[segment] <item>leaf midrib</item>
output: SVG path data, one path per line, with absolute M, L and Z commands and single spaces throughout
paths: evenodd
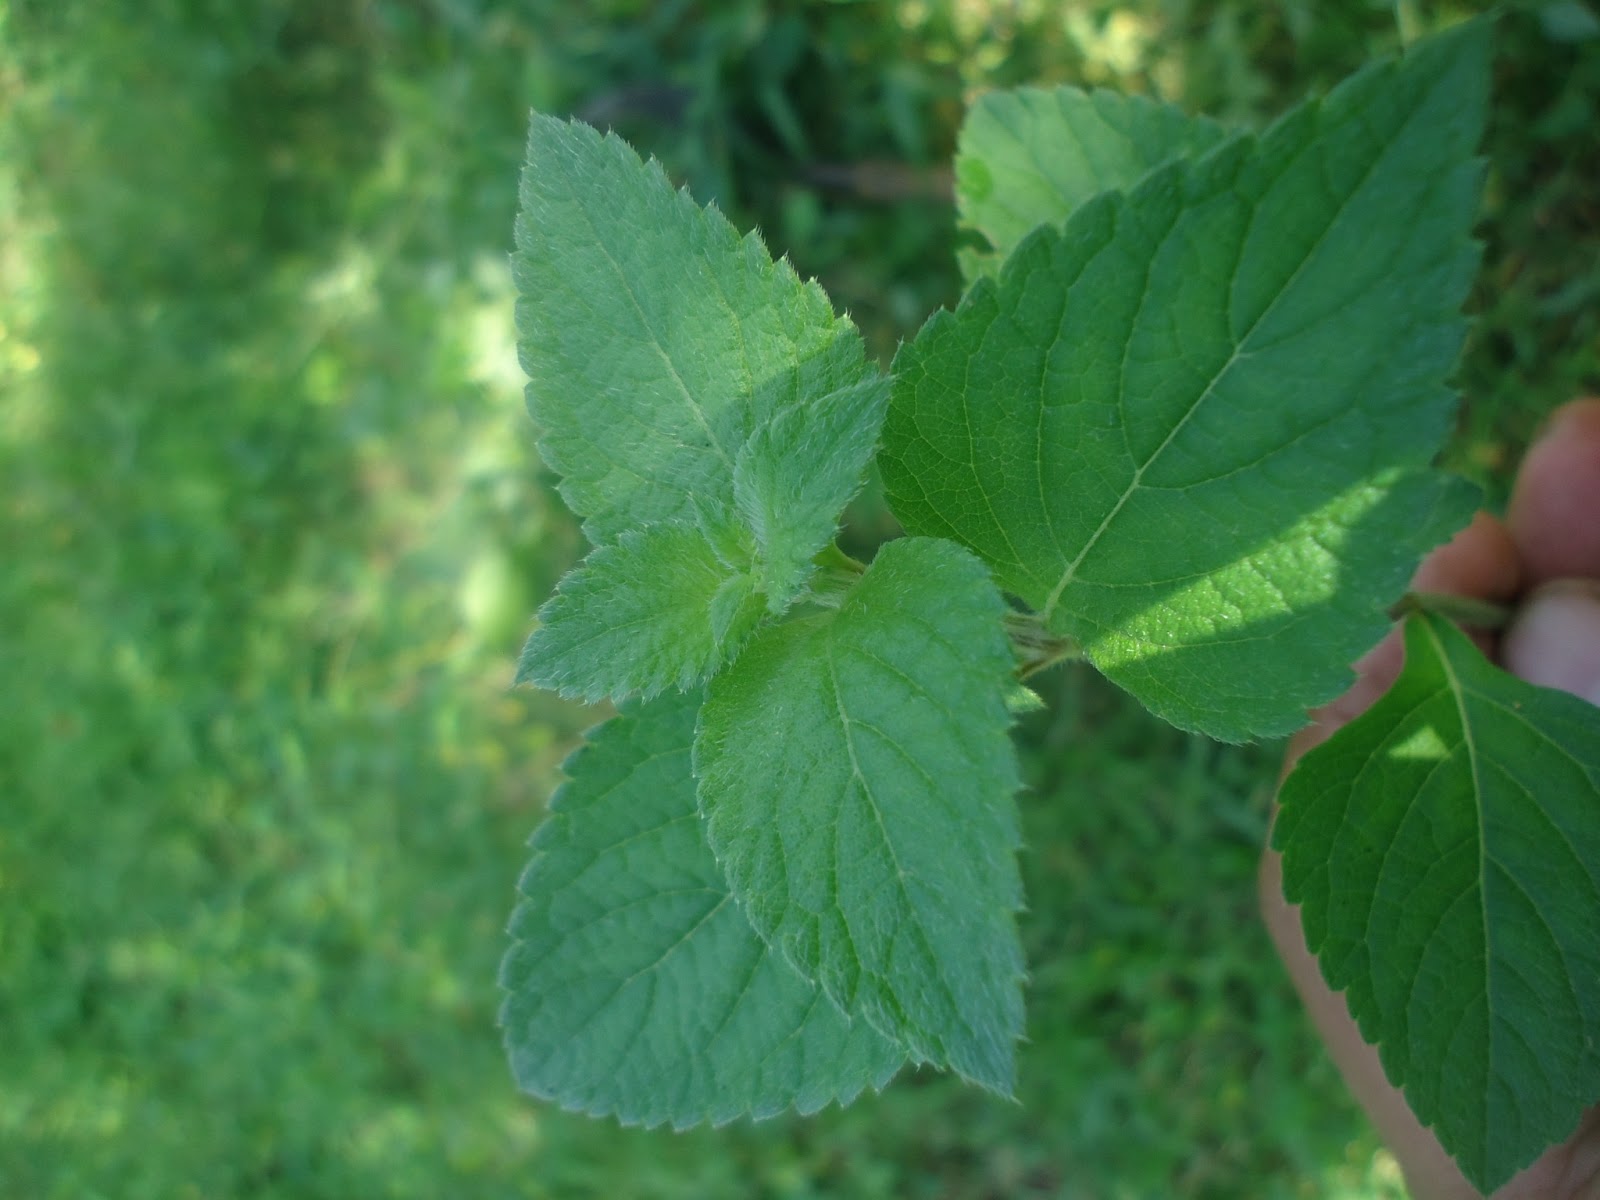
M 735 464 L 712 428 L 704 411 L 679 372 L 673 357 L 668 351 L 632 285 L 630 279 L 610 251 L 589 207 L 580 202 L 576 207 L 593 235 L 592 243 L 599 251 L 615 275 L 625 296 L 634 309 L 643 328 L 649 336 L 649 343 L 658 355 L 696 420 L 706 435 L 711 447 L 732 473 Z M 742 324 L 736 322 L 742 345 L 743 341 Z M 745 370 L 748 377 L 748 362 Z
M 1339 224 L 1353 199 L 1365 189 L 1379 163 L 1384 160 L 1405 129 L 1415 118 L 1418 109 L 1414 106 L 1389 139 L 1367 163 L 1360 179 L 1342 196 L 1313 244 L 1249 327 L 1236 341 L 1228 360 L 1217 370 L 1200 394 L 1146 460 L 1136 468 L 1132 478 L 1120 497 L 1066 568 L 1046 599 L 1040 614 L 1048 621 L 1085 560 L 1108 531 L 1124 507 L 1143 486 L 1143 477 L 1216 390 L 1241 358 L 1250 340 L 1287 294 L 1291 292 L 1311 261 L 1316 258 L 1334 227 Z M 1149 298 L 1148 286 L 1142 296 L 1139 312 L 1130 328 L 1130 338 Z M 1157 250 L 1171 238 L 1176 222 L 1163 236 Z M 1241 253 L 1249 234 L 1248 225 L 1239 243 Z M 1230 293 L 1237 276 L 1237 265 L 1229 277 Z M 1126 398 L 1119 380 L 1119 409 Z M 1259 215 L 1259 205 L 1251 210 L 1251 225 Z M 1122 378 L 1125 379 L 1126 345 Z M 1274 180 L 1283 178 L 1281 170 Z

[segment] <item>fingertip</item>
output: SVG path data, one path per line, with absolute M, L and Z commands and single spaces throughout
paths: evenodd
M 1568 404 L 1557 410 L 1525 456 L 1515 484 L 1507 516 L 1507 527 L 1518 549 L 1529 585 L 1564 577 L 1600 577 L 1600 398 L 1586 398 Z
M 1585 579 L 1562 579 L 1545 584 L 1528 598 L 1502 640 L 1501 653 L 1506 668 L 1526 681 L 1542 686 L 1564 690 L 1600 706 L 1600 581 Z
M 1478 511 L 1470 524 L 1426 557 L 1416 571 L 1412 584 L 1414 590 L 1446 593 L 1490 600 L 1506 600 L 1516 595 L 1522 584 L 1521 561 L 1517 546 L 1505 524 L 1488 512 Z

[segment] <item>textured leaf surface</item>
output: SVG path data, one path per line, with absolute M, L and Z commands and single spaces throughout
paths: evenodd
M 522 180 L 514 266 L 520 351 L 543 456 L 561 476 L 561 492 L 598 548 L 548 602 L 523 656 L 518 676 L 590 700 L 694 686 L 730 660 L 764 611 L 781 614 L 810 579 L 813 556 L 827 544 L 874 448 L 886 405 L 886 383 L 867 361 L 855 327 L 834 314 L 821 290 L 770 259 L 756 236 L 740 237 L 716 211 L 701 208 L 619 140 L 580 124 L 535 116 Z
M 725 218 L 672 188 L 657 164 L 644 164 L 624 142 L 578 123 L 534 116 L 522 179 L 513 270 L 518 287 L 517 324 L 531 415 L 540 427 L 540 450 L 561 479 L 561 492 L 594 543 L 606 543 L 627 528 L 676 519 L 693 520 L 694 503 L 732 510 L 734 463 L 749 437 L 784 409 L 861 382 L 873 374 L 854 326 L 835 315 L 820 287 L 800 281 L 786 263 L 773 263 L 757 236 L 740 237 Z
M 862 1021 L 852 1022 L 757 937 L 728 891 L 705 840 L 689 768 L 698 694 L 667 696 L 624 714 L 599 729 L 567 765 L 570 780 L 552 801 L 550 816 L 538 832 L 510 929 L 514 942 L 502 966 L 502 1024 L 515 1077 L 523 1089 L 572 1109 L 636 1124 L 679 1126 L 771 1115 L 791 1107 L 806 1113 L 888 1083 L 906 1053 Z
M 1406 624 L 1404 673 L 1379 703 L 1303 759 L 1284 785 L 1274 841 L 1283 850 L 1285 893 L 1301 905 L 1307 939 L 1332 987 L 1343 990 L 1365 1037 L 1377 1043 L 1387 1073 L 1477 1186 L 1488 1192 L 1570 1132 L 1600 1095 L 1600 710 L 1568 694 L 1533 687 L 1490 666 L 1466 637 L 1438 616 L 1412 616 Z
M 786 410 L 754 434 L 739 455 L 734 477 L 735 494 L 743 519 L 754 535 L 762 566 L 761 585 L 772 611 L 781 613 L 805 584 L 812 570 L 811 559 L 833 539 L 840 513 L 859 488 L 886 412 L 888 380 L 876 377 L 817 399 L 811 404 Z
M 1051 90 L 1032 88 L 990 93 L 976 101 L 963 124 L 956 161 L 958 207 L 964 224 L 985 236 L 993 251 L 968 256 L 963 263 L 969 281 L 979 273 L 993 274 L 1016 245 L 1038 225 L 1061 221 L 1100 191 L 1129 189 L 1156 167 L 1174 158 L 1197 155 L 1225 140 L 1229 131 L 1216 122 L 1143 97 L 1064 87 Z
M 763 629 L 731 668 L 713 681 L 701 717 L 694 759 L 711 844 L 753 926 L 852 1015 L 861 1015 L 914 1054 L 1005 1093 L 1012 1085 L 1014 1042 L 1021 1032 L 1021 958 L 1014 917 L 1021 895 L 1014 855 L 1018 839 L 1013 795 L 1017 781 L 1006 706 L 1013 660 L 1002 629 L 1003 602 L 978 560 L 949 542 L 912 539 L 887 544 L 838 609 Z
M 892 508 L 909 532 L 953 538 L 980 553 L 1003 586 L 1046 615 L 1052 630 L 1076 639 L 1100 668 L 1173 723 L 1230 740 L 1287 731 L 1349 681 L 1347 664 L 1384 632 L 1384 607 L 1400 592 L 1420 555 L 1470 516 L 1470 499 L 1426 467 L 1450 426 L 1454 399 L 1444 385 L 1466 329 L 1458 311 L 1478 259 L 1469 237 L 1481 174 L 1472 156 L 1482 126 L 1487 78 L 1487 25 L 1475 24 L 1423 45 L 1401 63 L 1364 71 L 1322 102 L 1301 107 L 1266 133 L 1160 169 L 1129 194 L 1105 193 L 1079 208 L 1062 229 L 1046 226 L 1023 240 L 995 281 L 979 280 L 955 313 L 939 313 L 899 355 L 881 462 Z
M 681 689 L 700 683 L 732 658 L 765 611 L 754 576 L 750 549 L 738 546 L 737 531 L 723 530 L 720 538 L 709 537 L 703 526 L 673 522 L 622 535 L 616 542 L 595 549 L 564 581 L 539 613 L 540 624 L 524 646 L 516 682 L 529 682 L 589 701 L 638 693 L 648 697 L 671 685 Z

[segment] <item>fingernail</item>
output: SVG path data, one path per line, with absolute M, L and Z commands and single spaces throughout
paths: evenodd
M 1600 706 L 1600 580 L 1562 579 L 1541 586 L 1524 602 L 1501 644 L 1502 659 L 1508 670 L 1532 684 L 1564 690 Z

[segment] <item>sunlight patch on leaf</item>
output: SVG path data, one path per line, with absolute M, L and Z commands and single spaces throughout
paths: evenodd
M 995 279 L 979 279 L 955 312 L 939 312 L 898 355 L 881 465 L 891 508 L 910 533 L 957 539 L 988 561 L 1002 587 L 1024 601 L 1159 715 L 1180 726 L 1231 740 L 1288 732 L 1348 682 L 1348 664 L 1376 640 L 1417 559 L 1471 516 L 1463 491 L 1428 465 L 1450 428 L 1455 399 L 1444 383 L 1466 334 L 1460 307 L 1478 263 L 1470 233 L 1482 175 L 1474 156 L 1486 105 L 1488 25 L 1472 24 L 1354 77 L 1325 100 L 1302 105 L 1266 132 L 1160 168 L 1129 193 L 1105 192 L 1079 207 L 1063 227 L 1044 225 L 1022 240 Z M 1310 587 L 1335 590 L 1303 604 L 1305 565 L 1330 537 L 1344 547 L 1336 574 L 1321 571 Z M 1367 490 L 1339 528 L 1317 518 Z

